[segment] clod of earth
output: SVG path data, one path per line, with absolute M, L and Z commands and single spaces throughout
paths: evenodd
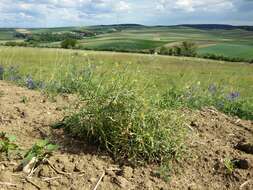
M 245 159 L 239 159 L 237 160 L 238 159 L 234 160 L 234 165 L 235 163 L 236 168 L 242 169 L 246 169 L 245 170 L 250 168 L 251 166 L 249 160 Z
M 249 154 L 253 154 L 253 144 L 249 143 L 239 143 L 234 147 L 237 149 L 244 152 Z

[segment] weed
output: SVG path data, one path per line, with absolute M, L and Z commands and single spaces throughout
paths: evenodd
M 160 166 L 153 172 L 153 175 L 162 179 L 166 182 L 169 182 L 171 178 L 171 166 L 168 164 L 164 164 Z
M 233 173 L 235 169 L 235 165 L 233 161 L 231 159 L 225 158 L 224 161 L 224 165 L 228 174 L 232 174 Z
M 41 140 L 39 141 L 33 145 L 31 149 L 27 151 L 25 155 L 21 165 L 24 166 L 28 163 L 34 158 L 36 158 L 39 163 L 41 161 L 48 156 L 54 151 L 59 148 L 57 147 L 59 146 L 50 143 L 48 140 Z
M 5 132 L 1 132 L 0 135 L 0 153 L 5 153 L 8 158 L 10 152 L 18 149 L 18 145 L 14 143 L 16 141 L 16 137 L 14 136 L 7 135 Z
M 24 96 L 22 96 L 20 100 L 20 102 L 26 104 L 28 101 L 28 97 Z

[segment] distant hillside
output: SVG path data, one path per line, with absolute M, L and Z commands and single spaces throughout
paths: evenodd
M 235 26 L 231 25 L 215 24 L 185 24 L 181 25 L 177 25 L 180 26 L 189 27 L 197 29 L 206 30 L 219 29 L 228 30 L 239 29 L 243 29 L 249 31 L 253 31 L 253 26 Z

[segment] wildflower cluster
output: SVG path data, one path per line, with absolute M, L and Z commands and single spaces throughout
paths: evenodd
M 212 84 L 206 89 L 202 87 L 198 85 L 193 85 L 189 87 L 183 88 L 179 88 L 174 86 L 168 89 L 162 96 L 162 98 L 159 104 L 161 107 L 174 108 L 187 107 L 195 109 L 199 109 L 203 107 L 210 106 L 214 106 L 219 110 L 227 114 L 238 116 L 245 119 L 253 119 L 253 106 L 250 100 L 244 99 L 241 97 L 239 92 L 234 91 L 229 93 L 224 90 L 223 87 L 213 84 Z

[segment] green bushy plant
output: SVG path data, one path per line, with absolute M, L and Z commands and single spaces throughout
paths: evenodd
M 81 108 L 78 112 L 71 115 L 65 118 L 63 125 L 66 132 L 98 146 L 99 148 L 108 152 L 118 161 L 126 160 L 131 163 L 136 164 L 141 164 L 151 162 L 155 162 L 159 163 L 178 157 L 182 150 L 184 136 L 183 119 L 179 117 L 177 113 L 166 109 L 162 109 L 151 104 L 149 100 L 144 97 L 135 87 L 135 83 L 129 78 L 118 74 L 115 79 L 102 85 L 98 85 L 93 98 L 86 101 L 85 106 Z

